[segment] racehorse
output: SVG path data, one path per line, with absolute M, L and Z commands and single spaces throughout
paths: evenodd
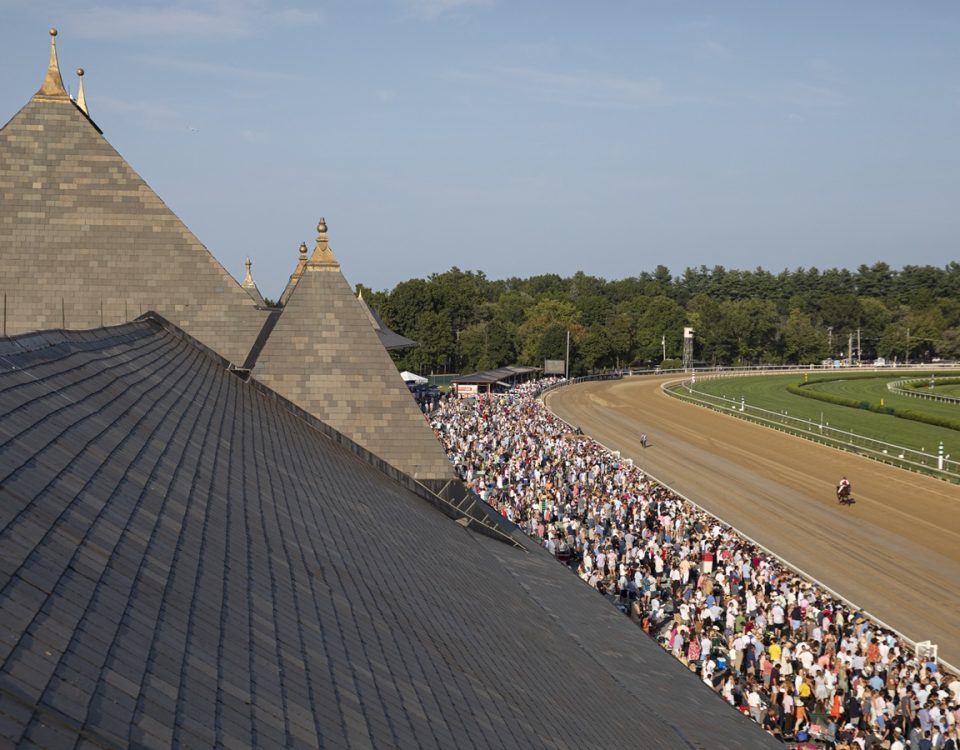
M 852 504 L 851 485 L 849 483 L 838 485 L 836 489 L 837 499 L 840 504 Z

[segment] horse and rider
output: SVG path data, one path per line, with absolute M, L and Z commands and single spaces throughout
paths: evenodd
M 844 475 L 836 486 L 837 501 L 841 504 L 850 504 L 852 501 L 852 486 L 849 480 Z

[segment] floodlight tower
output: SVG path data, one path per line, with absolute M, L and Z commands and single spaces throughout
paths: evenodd
M 690 327 L 685 327 L 683 335 L 683 353 L 682 366 L 685 371 L 693 367 L 693 339 L 694 329 Z

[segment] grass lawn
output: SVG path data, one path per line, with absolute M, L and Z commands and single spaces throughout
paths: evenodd
M 945 385 L 943 386 L 937 385 L 934 390 L 935 394 L 960 398 L 960 384 L 955 384 L 951 385 Z
M 907 448 L 935 452 L 939 442 L 944 441 L 945 453 L 960 457 L 960 432 L 887 415 L 823 402 L 787 392 L 786 385 L 803 383 L 803 375 L 786 375 L 764 375 L 704 380 L 699 378 L 695 387 L 698 391 L 739 401 L 742 397 L 748 406 L 760 408 L 817 423 L 823 423 L 831 427 Z M 839 377 L 839 373 L 810 373 L 808 388 L 830 389 L 847 397 L 878 403 L 882 397 L 886 405 L 939 414 L 945 409 L 950 416 L 957 418 L 960 407 L 892 394 L 886 388 L 886 383 L 915 375 L 902 372 L 886 373 L 879 377 L 872 373 L 850 373 L 857 376 L 838 381 L 826 380 Z M 918 372 L 915 376 L 922 377 L 924 373 Z

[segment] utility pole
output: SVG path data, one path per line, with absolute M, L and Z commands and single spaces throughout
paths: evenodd
M 852 354 L 853 336 L 852 331 L 848 336 L 848 346 L 847 365 L 852 367 Z
M 911 328 L 907 327 L 906 332 L 906 343 L 905 360 L 905 364 L 909 365 L 910 338 L 910 329 Z
M 666 357 L 665 346 L 665 335 L 666 334 L 662 335 L 662 361 L 665 361 Z
M 568 328 L 566 335 L 566 345 L 565 368 L 565 378 L 569 380 L 569 362 L 570 340 L 570 333 Z
M 834 358 L 834 352 L 833 348 L 832 341 L 833 326 L 827 326 L 828 338 L 828 342 L 829 356 L 832 361 Z
M 861 363 L 861 341 L 860 337 L 861 329 L 858 325 L 857 332 L 857 363 L 859 367 Z

